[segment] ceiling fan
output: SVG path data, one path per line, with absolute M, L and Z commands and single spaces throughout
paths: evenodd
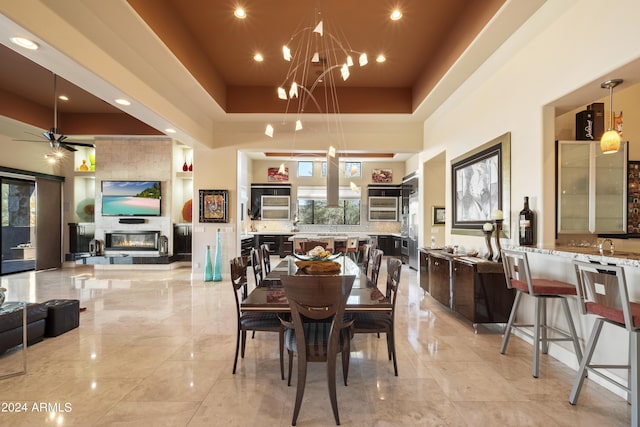
M 62 153 L 61 149 L 62 149 L 72 152 L 79 151 L 74 146 L 95 148 L 95 144 L 79 142 L 68 141 L 66 136 L 60 133 L 57 124 L 57 75 L 53 72 L 53 85 L 54 107 L 54 116 L 53 127 L 48 131 L 42 132 L 42 136 L 48 141 L 54 154 L 60 156 Z M 40 142 L 40 140 L 15 140 L 19 141 Z M 30 132 L 26 132 L 35 136 L 41 136 Z

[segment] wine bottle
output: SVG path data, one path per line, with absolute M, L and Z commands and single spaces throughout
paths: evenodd
M 524 206 L 519 215 L 519 242 L 520 246 L 533 246 L 535 243 L 535 216 L 533 211 L 529 207 L 529 198 L 525 196 L 524 201 Z

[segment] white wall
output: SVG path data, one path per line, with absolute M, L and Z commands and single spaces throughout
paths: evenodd
M 547 2 L 430 117 L 426 121 L 424 127 L 424 150 L 432 156 L 445 149 L 448 168 L 452 159 L 506 132 L 511 132 L 511 208 L 511 231 L 515 226 L 513 218 L 520 209 L 524 196 L 529 196 L 532 209 L 538 212 L 539 243 L 554 244 L 554 221 L 555 197 L 553 111 L 546 106 L 588 83 L 604 80 L 603 76 L 614 76 L 613 70 L 640 56 L 640 26 L 636 25 L 640 12 L 640 2 L 629 0 L 618 1 L 615 8 L 604 8 L 598 0 L 565 1 Z M 447 243 L 482 250 L 482 237 L 452 235 L 447 225 Z M 451 176 L 447 173 L 446 192 L 451 195 Z M 449 195 L 446 202 L 449 224 L 451 200 Z M 617 31 L 598 31 L 606 28 L 615 28 Z M 584 99 L 585 105 L 593 100 Z

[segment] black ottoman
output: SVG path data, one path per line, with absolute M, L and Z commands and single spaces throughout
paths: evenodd
M 66 332 L 79 326 L 79 300 L 57 299 L 55 300 L 50 300 L 45 302 L 44 305 L 48 307 L 48 311 L 45 328 L 45 337 L 54 337 Z

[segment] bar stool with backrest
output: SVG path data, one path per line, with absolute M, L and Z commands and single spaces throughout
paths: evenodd
M 304 253 L 302 245 L 302 243 L 307 241 L 309 239 L 300 237 L 294 237 L 293 242 L 293 252 L 297 254 L 302 254 Z
M 638 389 L 640 378 L 638 371 L 638 360 L 640 348 L 640 340 L 638 335 L 640 331 L 640 304 L 629 301 L 629 296 L 623 267 L 618 266 L 595 264 L 575 260 L 574 265 L 578 281 L 576 286 L 582 314 L 586 315 L 590 314 L 597 316 L 590 336 L 568 401 L 573 405 L 577 403 L 584 381 L 589 371 L 625 390 L 631 403 L 631 425 L 637 426 L 640 421 L 640 408 L 638 404 Z M 629 363 L 625 365 L 614 365 L 592 364 L 591 360 L 605 322 L 627 330 L 629 334 Z M 605 368 L 614 369 L 625 369 L 629 371 L 629 379 L 627 387 L 600 370 Z
M 345 246 L 337 249 L 337 252 L 344 253 L 342 254 L 347 255 L 357 264 L 358 254 L 358 237 L 351 237 L 347 238 Z
M 263 270 L 264 276 L 265 276 L 269 274 L 271 270 L 270 259 L 270 252 L 269 245 L 267 244 L 262 244 L 260 247 L 261 255 L 263 263 L 264 271 Z
M 574 325 L 566 298 L 567 296 L 576 295 L 576 289 L 574 285 L 564 282 L 551 279 L 539 278 L 532 278 L 530 271 L 526 252 L 503 249 L 501 252 L 507 287 L 517 290 L 512 309 L 504 333 L 500 353 L 504 355 L 513 329 L 518 330 L 525 335 L 533 339 L 534 350 L 532 376 L 537 379 L 539 375 L 539 355 L 541 346 L 543 355 L 547 353 L 549 342 L 562 341 L 572 341 L 578 361 L 583 357 Z M 555 299 L 559 301 L 566 319 L 569 332 L 560 330 L 547 324 L 547 303 L 548 299 Z M 534 318 L 534 324 L 515 324 L 515 317 L 523 295 L 529 295 L 535 299 Z M 549 337 L 548 332 L 555 333 L 555 337 Z M 528 328 L 533 328 L 533 332 Z

